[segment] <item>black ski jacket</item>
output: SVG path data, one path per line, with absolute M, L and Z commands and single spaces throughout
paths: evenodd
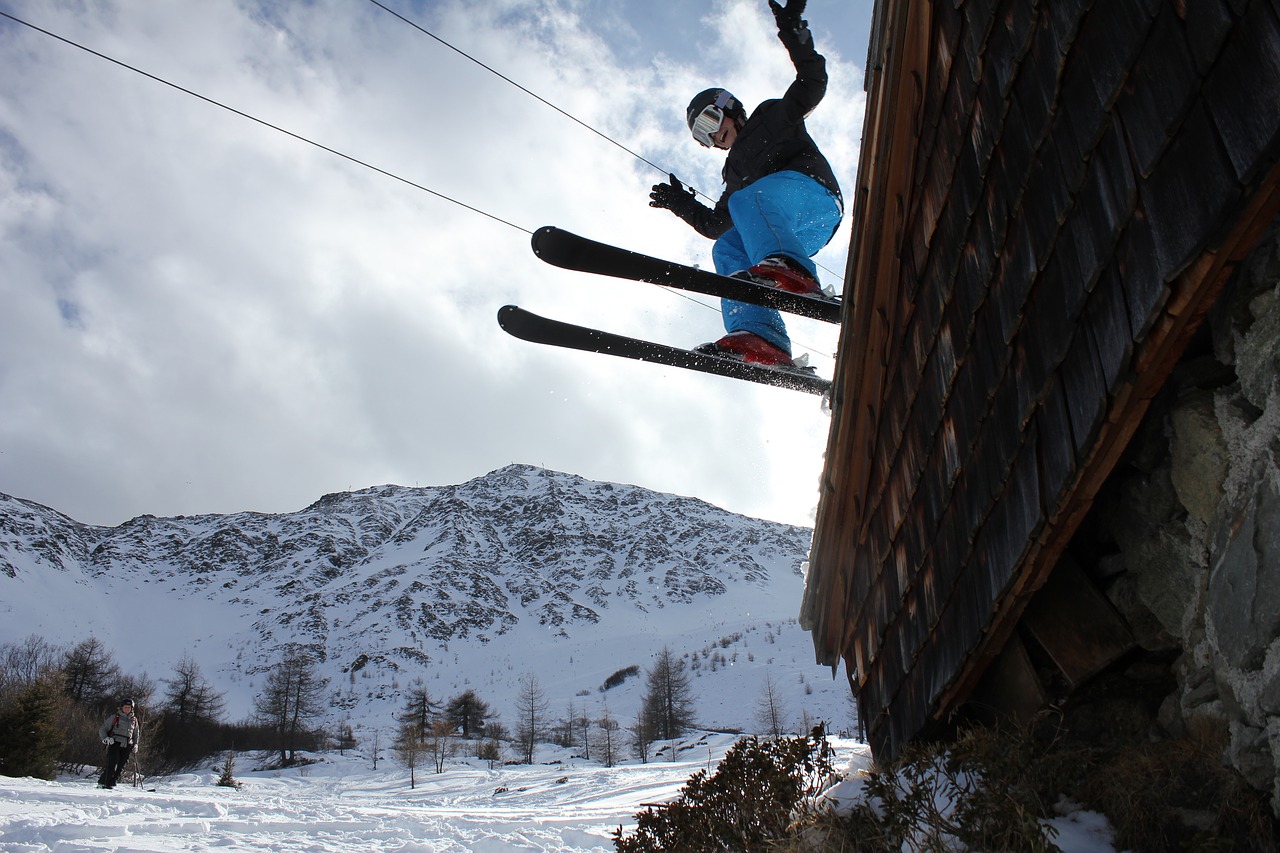
M 728 209 L 728 200 L 731 195 L 767 175 L 786 170 L 796 171 L 812 177 L 840 199 L 841 195 L 833 170 L 808 133 L 803 121 L 824 97 L 828 81 L 824 57 L 817 53 L 810 36 L 801 41 L 795 33 L 783 32 L 778 35 L 787 49 L 798 74 L 782 98 L 766 100 L 751 113 L 728 153 L 722 173 L 726 188 L 714 208 L 695 203 L 675 212 L 703 236 L 716 240 L 733 225 Z

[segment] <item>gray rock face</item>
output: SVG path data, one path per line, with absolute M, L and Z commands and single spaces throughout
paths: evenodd
M 1120 587 L 1111 598 L 1133 625 L 1154 617 L 1163 631 L 1174 637 L 1182 637 L 1196 597 L 1200 559 L 1193 538 L 1184 521 L 1186 512 L 1178 501 L 1171 477 L 1171 468 L 1167 464 L 1150 473 L 1134 476 L 1124 484 L 1121 499 L 1113 511 L 1111 532 L 1119 545 L 1128 571 L 1115 585 Z M 1129 606 L 1121 592 L 1131 593 L 1140 608 Z
M 1194 719 L 1214 721 L 1228 739 L 1223 760 L 1261 791 L 1271 793 L 1273 809 L 1280 815 L 1280 380 L 1280 233 L 1275 226 L 1228 287 L 1209 322 L 1214 356 L 1180 367 L 1150 412 L 1131 449 L 1131 468 L 1115 473 L 1105 527 L 1120 550 L 1124 572 L 1105 567 L 1109 598 L 1129 621 L 1141 646 L 1151 650 L 1178 648 L 1183 652 L 1173 668 L 1179 688 L 1161 707 L 1159 720 L 1174 735 Z
M 1280 489 L 1265 476 L 1247 496 L 1241 514 L 1224 526 L 1225 540 L 1209 578 L 1209 593 L 1205 616 L 1216 642 L 1216 650 L 1229 666 L 1244 670 L 1257 670 L 1262 667 L 1271 644 L 1280 634 Z
M 1280 240 L 1274 239 L 1274 229 L 1270 242 L 1265 241 L 1242 268 L 1235 298 L 1237 305 L 1233 314 L 1237 319 L 1233 332 L 1232 348 L 1236 373 L 1240 382 L 1241 395 L 1259 410 L 1265 408 L 1276 386 L 1280 359 L 1280 297 L 1274 285 L 1280 279 Z
M 1208 391 L 1195 390 L 1180 401 L 1170 414 L 1170 431 L 1171 481 L 1182 506 L 1201 523 L 1209 524 L 1221 499 L 1228 470 L 1227 449 L 1215 411 L 1214 394 Z

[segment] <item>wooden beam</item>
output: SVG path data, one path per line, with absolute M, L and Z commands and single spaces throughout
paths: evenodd
M 1073 689 L 1117 660 L 1134 647 L 1134 639 L 1126 623 L 1092 581 L 1070 557 L 1064 557 L 1056 566 L 1045 584 L 1028 604 L 1022 619 L 1022 627 L 1046 652 Z

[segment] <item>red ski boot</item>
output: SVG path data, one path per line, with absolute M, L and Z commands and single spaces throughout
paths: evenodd
M 819 293 L 821 289 L 819 282 L 805 269 L 792 259 L 784 255 L 775 255 L 767 257 L 747 270 L 732 274 L 735 277 L 746 277 L 791 293 L 804 294 Z
M 790 354 L 753 333 L 741 331 L 728 334 L 716 341 L 698 346 L 695 351 L 707 354 L 740 359 L 746 362 L 768 366 L 793 367 L 794 363 Z

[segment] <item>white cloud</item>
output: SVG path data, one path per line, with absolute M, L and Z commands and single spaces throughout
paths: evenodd
M 700 497 L 744 513 L 805 523 L 814 505 L 827 423 L 815 397 L 517 342 L 499 331 L 493 314 L 508 301 L 575 322 L 683 345 L 718 336 L 718 314 L 657 288 L 559 271 L 534 259 L 525 234 L 7 21 L 0 26 L 0 60 L 11 83 L 0 94 L 0 437 L 0 490 L 49 504 L 86 522 L 115 524 L 133 515 L 297 509 L 324 492 L 379 483 L 455 483 L 515 460 Z M 347 2 L 158 4 L 139 0 L 84 3 L 11 3 L 13 14 L 221 102 L 528 229 L 549 223 L 652 254 L 709 265 L 709 244 L 673 217 L 647 207 L 647 188 L 661 176 L 619 149 L 374 6 Z M 607 40 L 654 38 L 597 17 L 592 4 L 536 0 L 470 3 L 453 0 L 404 13 L 548 100 L 715 196 L 721 159 L 690 141 L 680 118 L 687 99 L 713 76 L 750 101 L 781 94 L 792 73 L 763 3 L 717 2 L 701 22 L 704 49 L 685 56 L 665 40 L 620 46 Z M 819 45 L 830 62 L 833 88 L 809 124 L 850 188 L 861 113 L 861 76 L 836 45 Z M 822 354 L 834 348 L 834 329 L 796 319 L 792 337 Z M 842 273 L 848 225 L 819 260 Z

